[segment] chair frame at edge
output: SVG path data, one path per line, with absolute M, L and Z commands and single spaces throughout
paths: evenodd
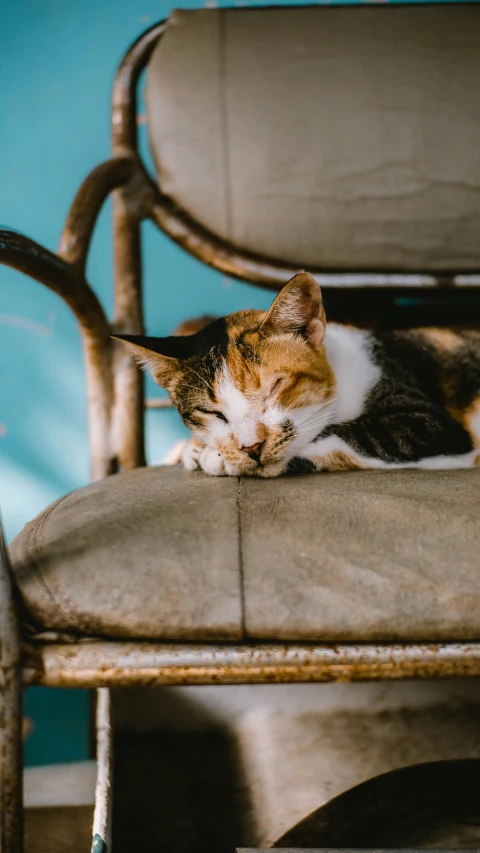
M 296 267 L 244 251 L 220 239 L 182 211 L 151 180 L 139 156 L 137 143 L 136 100 L 138 79 L 168 24 L 165 20 L 149 29 L 132 45 L 119 66 L 113 89 L 112 122 L 112 158 L 96 167 L 83 182 L 70 209 L 56 255 L 25 236 L 8 230 L 0 230 L 0 262 L 26 274 L 61 296 L 77 317 L 84 345 L 87 377 L 92 480 L 98 480 L 119 471 L 146 465 L 144 446 L 144 391 L 142 375 L 121 346 L 110 338 L 110 332 L 143 334 L 140 223 L 148 218 L 185 250 L 217 270 L 253 284 L 276 290 L 296 271 Z M 95 688 L 112 686 L 369 680 L 480 675 L 480 643 L 364 644 L 176 644 L 139 641 L 115 642 L 101 639 L 86 643 L 28 643 L 22 635 L 15 584 L 0 525 L 0 853 L 23 853 L 22 748 L 22 691 L 31 685 Z M 114 213 L 115 299 L 113 324 L 109 320 L 85 276 L 86 261 L 98 213 L 112 192 Z M 356 285 L 368 282 L 391 292 L 455 286 L 455 272 L 419 273 L 371 271 L 368 276 L 322 269 L 312 271 L 323 286 L 348 290 L 357 275 Z

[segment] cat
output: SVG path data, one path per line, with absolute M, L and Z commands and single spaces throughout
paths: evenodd
M 284 473 L 365 469 L 424 468 L 465 468 L 480 464 L 480 332 L 432 328 L 373 332 L 327 322 L 320 288 L 313 277 L 304 271 L 297 273 L 279 292 L 269 311 L 244 310 L 216 320 L 188 337 L 155 337 L 117 335 L 141 364 L 150 369 L 157 383 L 166 389 L 192 435 L 183 451 L 183 463 L 188 470 L 199 469 L 210 475 L 275 477 Z

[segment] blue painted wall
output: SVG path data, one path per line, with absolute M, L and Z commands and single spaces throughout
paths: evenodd
M 109 157 L 109 98 L 114 71 L 127 46 L 145 29 L 168 14 L 175 4 L 184 7 L 233 5 L 221 2 L 182 2 L 178 4 L 154 0 L 3 0 L 0 30 L 0 67 L 3 83 L 0 89 L 0 223 L 25 233 L 54 251 L 70 203 L 82 179 L 96 164 Z M 9 539 L 14 536 L 26 522 L 53 500 L 89 481 L 85 381 L 80 341 L 74 319 L 60 300 L 44 288 L 12 270 L 0 266 L 0 504 Z M 185 255 L 148 223 L 143 227 L 147 330 L 151 334 L 168 334 L 180 320 L 206 312 L 222 314 L 245 307 L 266 307 L 271 299 L 268 294 L 225 278 Z M 27 764 L 86 756 L 87 693 L 38 691 L 27 693 L 27 714 L 36 718 L 36 726 L 26 745 Z M 110 205 L 101 214 L 88 267 L 89 278 L 105 307 L 112 308 L 112 257 Z M 175 412 L 152 412 L 148 415 L 147 438 L 149 462 L 158 462 L 183 431 Z M 236 6 L 266 5 L 260 0 L 238 0 Z
M 0 30 L 0 61 L 5 83 L 0 89 L 0 222 L 25 233 L 55 251 L 68 208 L 78 186 L 90 169 L 109 156 L 109 102 L 113 73 L 127 46 L 147 27 L 168 14 L 174 4 L 149 0 L 85 0 L 81 3 L 70 0 L 24 0 L 7 2 Z M 74 318 L 56 296 L 20 274 L 2 267 L 0 273 L 0 502 L 8 535 L 12 538 L 28 519 L 57 497 L 89 481 L 84 372 L 81 347 Z M 186 256 L 150 225 L 144 228 L 147 327 L 150 333 L 167 334 L 180 319 L 207 311 L 227 312 L 249 304 L 267 305 L 269 295 L 226 279 Z M 112 298 L 112 254 L 110 208 L 107 204 L 98 226 L 88 268 L 88 276 L 103 304 L 110 309 Z M 152 412 L 148 417 L 148 446 L 150 461 L 159 461 L 181 427 L 171 413 Z
M 69 205 L 82 179 L 95 165 L 109 157 L 109 100 L 114 71 L 126 48 L 145 29 L 168 14 L 175 4 L 150 0 L 42 0 L 5 0 L 0 29 L 0 68 L 4 82 L 0 89 L 0 223 L 25 233 L 55 251 Z M 88 482 L 89 468 L 85 380 L 81 345 L 75 321 L 58 297 L 17 272 L 0 266 L 0 505 L 9 540 L 50 501 Z M 147 325 L 149 334 L 168 334 L 180 320 L 206 312 L 227 313 L 245 306 L 267 306 L 268 294 L 231 281 L 206 268 L 180 251 L 148 223 L 144 228 L 144 257 Z M 36 723 L 26 742 L 26 764 L 78 759 L 87 756 L 87 692 L 31 690 L 26 695 L 26 714 Z M 87 273 L 104 306 L 112 308 L 112 255 L 110 205 L 106 206 L 96 231 Z M 147 440 L 149 462 L 158 462 L 184 430 L 175 412 L 153 412 L 148 415 Z

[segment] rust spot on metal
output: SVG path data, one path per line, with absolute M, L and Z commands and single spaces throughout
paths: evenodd
M 122 643 L 94 641 L 70 646 L 50 645 L 40 650 L 43 665 L 30 673 L 30 682 L 52 686 L 81 686 L 88 687 L 141 685 L 275 683 L 372 680 L 476 676 L 480 675 L 480 644 L 343 645 L 345 646 L 282 644 L 258 645 L 185 645 L 126 642 Z

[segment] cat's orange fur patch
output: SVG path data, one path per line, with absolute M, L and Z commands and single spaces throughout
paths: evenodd
M 253 318 L 258 322 L 260 312 L 243 312 L 233 316 L 233 320 L 228 327 L 228 335 L 231 342 L 227 352 L 226 361 L 230 376 L 238 389 L 249 398 L 261 393 L 262 387 L 268 387 L 268 377 L 284 372 L 288 377 L 288 382 L 279 397 L 278 404 L 288 409 L 300 406 L 319 404 L 322 400 L 319 396 L 319 382 L 324 389 L 324 401 L 330 400 L 335 391 L 334 373 L 326 357 L 325 349 L 321 346 L 314 350 L 301 338 L 285 334 L 264 336 L 258 328 L 244 334 Z M 243 333 L 245 345 L 250 348 L 253 358 L 247 360 L 235 344 L 236 338 Z
M 480 447 L 480 395 L 471 404 L 467 409 L 460 409 L 453 406 L 445 406 L 450 415 L 462 425 L 470 434 L 474 447 Z
M 436 348 L 449 351 L 456 349 L 462 342 L 461 336 L 455 332 L 449 329 L 437 327 L 425 327 L 420 330 L 421 334 L 434 344 Z
M 480 395 L 473 402 L 464 413 L 464 425 L 469 432 L 474 443 L 474 447 L 480 447 Z
M 328 471 L 332 472 L 336 471 L 365 470 L 369 468 L 368 464 L 344 451 L 333 451 L 323 456 L 312 460 L 319 471 Z

